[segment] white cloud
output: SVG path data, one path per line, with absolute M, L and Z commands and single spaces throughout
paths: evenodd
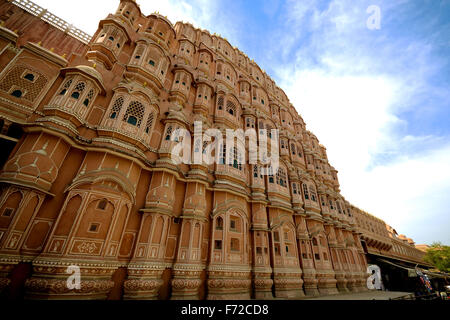
M 450 241 L 447 197 L 450 193 L 450 145 L 448 138 L 430 135 L 420 136 L 404 133 L 408 127 L 408 119 L 400 116 L 401 112 L 412 108 L 414 100 L 433 89 L 427 82 L 440 66 L 440 61 L 431 58 L 432 45 L 417 40 L 406 44 L 396 39 L 385 39 L 365 31 L 365 7 L 359 7 L 350 2 L 334 1 L 322 10 L 295 5 L 286 9 L 290 16 L 289 22 L 301 29 L 315 28 L 306 38 L 299 34 L 294 41 L 285 35 L 290 50 L 296 48 L 294 61 L 285 61 L 274 68 L 280 85 L 304 119 L 308 127 L 326 147 L 330 162 L 338 170 L 342 194 L 353 204 L 383 219 L 394 228 L 419 242 L 430 242 L 434 240 Z M 305 19 L 310 12 L 314 12 L 313 24 Z M 289 56 L 285 49 L 280 49 L 282 56 Z M 383 46 L 377 46 L 378 41 L 382 41 Z M 396 54 L 402 48 L 402 55 Z M 374 47 L 382 49 L 376 52 Z

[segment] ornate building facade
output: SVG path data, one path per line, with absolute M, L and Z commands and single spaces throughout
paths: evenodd
M 116 12 L 101 20 L 97 31 L 92 38 L 29 1 L 0 0 L 0 124 L 2 148 L 0 211 L 0 291 L 27 298 L 145 299 L 239 299 L 294 298 L 310 295 L 366 290 L 367 249 L 392 256 L 406 244 L 390 234 L 384 223 L 350 204 L 340 193 L 337 170 L 329 164 L 325 148 L 309 130 L 285 94 L 263 70 L 225 39 L 185 23 L 173 23 L 159 14 L 144 15 L 134 0 L 121 0 Z M 169 137 L 175 129 L 182 128 L 193 132 L 194 121 L 200 121 L 204 129 L 279 129 L 280 169 L 275 176 L 261 175 L 259 165 L 197 164 L 175 164 L 169 155 L 175 142 Z M 81 272 L 81 288 L 71 290 L 66 286 L 67 266 L 77 265 Z M 422 257 L 408 243 L 408 252 L 398 251 L 419 262 Z

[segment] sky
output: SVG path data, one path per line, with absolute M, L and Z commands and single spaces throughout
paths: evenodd
M 327 149 L 329 161 L 338 171 L 342 195 L 352 204 L 382 219 L 398 232 L 412 238 L 418 244 L 439 241 L 450 245 L 450 0 L 326 0 L 180 0 L 138 1 L 143 13 L 147 15 L 155 11 L 166 16 L 174 23 L 178 21 L 190 22 L 195 26 L 223 36 L 245 53 L 270 75 L 285 92 L 306 123 L 307 129 L 313 132 Z M 119 0 L 82 0 L 67 2 L 52 0 L 32 0 L 85 32 L 94 34 L 100 20 L 117 9 Z M 379 25 L 374 17 L 373 5 L 380 12 Z

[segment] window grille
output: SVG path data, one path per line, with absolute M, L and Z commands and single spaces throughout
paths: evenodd
M 218 99 L 218 109 L 221 110 L 223 109 L 224 102 L 224 98 L 223 96 L 219 96 Z
M 19 65 L 12 68 L 0 82 L 0 90 L 8 93 L 13 86 L 20 88 L 20 91 L 27 93 L 21 97 L 28 102 L 34 102 L 45 86 L 48 82 L 47 78 L 41 74 L 33 70 L 33 73 L 36 74 L 37 78 L 34 82 L 23 78 L 22 76 L 29 68 L 23 65 Z
M 151 112 L 148 117 L 146 125 L 146 133 L 149 134 L 151 132 L 154 120 L 154 114 L 155 113 Z
M 79 99 L 79 98 L 81 94 L 84 90 L 86 88 L 86 84 L 83 82 L 79 82 L 75 87 L 72 92 L 72 93 L 71 97 L 75 99 Z
M 308 188 L 306 184 L 303 184 L 304 194 L 305 200 L 308 200 L 309 198 Z
M 86 97 L 86 98 L 83 103 L 86 107 L 88 107 L 94 96 L 94 91 L 95 90 L 91 89 Z
M 110 118 L 113 119 L 117 118 L 120 112 L 124 102 L 124 98 L 122 97 L 120 97 L 116 99 L 114 103 L 111 111 Z
M 141 123 L 143 119 L 144 113 L 145 110 L 143 105 L 140 102 L 136 101 L 131 101 L 129 105 L 125 114 L 123 120 L 124 121 L 135 126 L 140 127 Z
M 73 81 L 72 79 L 69 79 L 64 85 L 60 93 L 60 95 L 64 95 L 67 91 L 68 87 L 69 88 Z
M 171 139 L 172 131 L 173 130 L 172 126 L 169 126 L 166 131 L 165 140 L 168 141 Z

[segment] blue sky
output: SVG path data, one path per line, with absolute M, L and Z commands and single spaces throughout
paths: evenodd
M 220 34 L 258 63 L 286 93 L 306 122 L 307 126 L 327 148 L 330 162 L 338 170 L 342 193 L 351 203 L 383 219 L 400 233 L 406 234 L 418 243 L 443 242 L 450 245 L 450 0 L 379 0 L 361 1 L 287 0 L 235 1 L 215 0 L 148 1 L 140 0 L 141 9 L 146 15 L 156 10 L 173 21 L 188 21 L 201 28 Z M 70 2 L 33 0 L 88 33 L 94 34 L 100 19 L 117 8 L 118 1 L 107 0 Z M 372 4 L 381 9 L 381 24 L 379 30 L 369 30 L 365 24 L 370 15 L 366 10 Z M 88 4 L 92 10 L 86 10 Z

